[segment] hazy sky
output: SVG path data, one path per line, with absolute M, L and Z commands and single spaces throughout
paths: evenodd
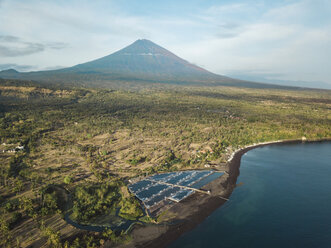
M 227 0 L 211 1 L 203 0 L 171 1 L 140 0 L 134 1 L 124 0 L 112 1 L 56 0 L 52 1 L 30 0 L 0 0 L 0 70 L 13 67 L 21 71 L 47 69 L 70 66 L 98 58 L 114 52 L 141 38 L 149 39 L 189 61 L 216 73 L 226 75 L 244 75 L 264 78 L 331 82 L 331 0 L 325 0 L 255 0 Z

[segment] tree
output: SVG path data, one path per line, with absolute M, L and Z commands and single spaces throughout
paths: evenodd
M 57 232 L 53 230 L 49 227 L 46 227 L 48 228 L 43 229 L 43 235 L 47 237 L 47 243 L 51 246 L 49 247 L 57 248 L 61 248 L 62 244 L 61 246 L 60 236 L 60 232 L 58 230 Z
M 65 184 L 70 184 L 72 181 L 72 177 L 68 175 L 66 176 L 65 176 L 63 181 L 64 181 Z

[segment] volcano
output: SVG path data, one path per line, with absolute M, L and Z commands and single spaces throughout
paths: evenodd
M 190 63 L 174 54 L 162 47 L 148 40 L 143 39 L 136 41 L 132 44 L 112 54 L 99 59 L 62 70 L 66 72 L 97 74 L 108 74 L 110 78 L 125 78 L 168 81 L 168 80 L 191 81 L 207 81 L 220 79 L 220 76 L 212 73 L 204 69 Z
M 56 70 L 31 72 L 20 73 L 12 69 L 0 72 L 0 78 L 17 79 L 23 79 L 62 83 L 71 83 L 80 84 L 86 86 L 105 86 L 121 82 L 169 83 L 178 84 L 211 85 L 224 85 L 254 87 L 260 87 L 261 84 L 239 80 L 220 75 L 214 74 L 179 57 L 162 47 L 146 39 L 139 39 L 130 45 L 116 52 L 101 58 L 95 60 L 70 67 Z

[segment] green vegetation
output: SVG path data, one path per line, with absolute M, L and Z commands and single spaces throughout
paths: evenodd
M 133 91 L 116 90 L 48 87 L 32 82 L 0 80 L 0 246 L 5 247 L 21 246 L 26 248 L 36 240 L 55 247 L 59 246 L 68 247 L 100 246 L 102 242 L 125 242 L 131 238 L 122 232 L 111 230 L 102 234 L 91 234 L 89 239 L 80 236 L 84 231 L 77 231 L 62 219 L 66 210 L 71 209 L 73 218 L 79 222 L 86 223 L 97 221 L 104 216 L 115 216 L 131 220 L 139 219 L 148 222 L 153 221 L 144 215 L 139 203 L 127 190 L 127 183 L 130 178 L 158 172 L 184 169 L 203 168 L 207 162 L 215 166 L 225 163 L 232 151 L 242 146 L 259 142 L 283 139 L 300 139 L 304 136 L 309 139 L 331 138 L 331 91 L 306 90 L 254 89 L 223 87 L 188 88 L 175 86 L 143 88 Z
M 75 188 L 73 204 L 72 211 L 72 218 L 80 222 L 85 222 L 90 223 L 90 221 L 93 217 L 103 215 L 115 215 L 117 209 L 119 209 L 119 215 L 125 219 L 134 220 L 138 219 L 143 213 L 139 203 L 133 196 L 123 196 L 120 191 L 120 187 L 124 184 L 120 181 L 112 181 L 99 184 L 94 184 L 86 186 L 78 186 Z
M 72 177 L 68 175 L 67 174 L 64 178 L 63 182 L 66 184 L 70 184 L 72 180 Z
M 128 197 L 130 198 L 125 198 L 121 200 L 120 207 L 121 205 L 119 216 L 123 217 L 123 218 L 131 220 L 135 220 L 143 215 L 143 211 L 141 209 L 140 205 L 134 197 Z

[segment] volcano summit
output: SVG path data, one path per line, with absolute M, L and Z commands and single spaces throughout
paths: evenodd
M 197 85 L 221 85 L 255 87 L 272 87 L 271 85 L 259 84 L 230 78 L 212 73 L 179 57 L 162 47 L 146 39 L 140 39 L 128 46 L 114 53 L 98 59 L 85 63 L 66 68 L 55 70 L 31 72 L 20 73 L 13 70 L 7 70 L 0 72 L 0 77 L 12 79 L 26 79 L 69 84 L 69 83 L 82 84 L 86 86 L 91 86 L 96 85 L 105 87 L 116 84 L 120 86 L 119 82 L 127 82 L 134 83 L 138 82 L 151 83 L 163 83 Z

